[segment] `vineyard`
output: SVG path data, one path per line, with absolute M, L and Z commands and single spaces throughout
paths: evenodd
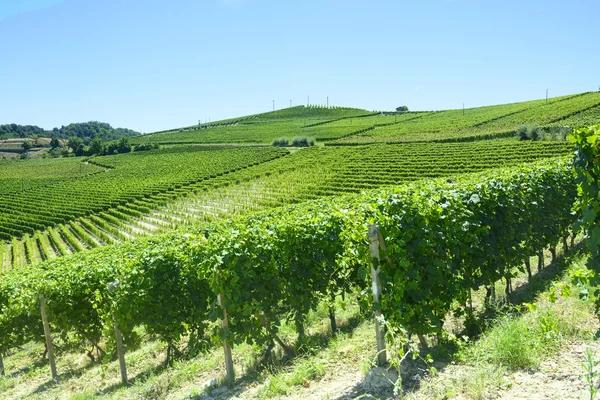
M 554 258 L 558 244 L 566 250 L 569 236 L 574 241 L 577 216 L 570 211 L 578 193 L 573 171 L 574 144 L 559 137 L 548 140 L 520 140 L 514 134 L 522 125 L 534 125 L 543 130 L 576 128 L 600 121 L 600 93 L 585 93 L 543 100 L 458 110 L 383 113 L 351 108 L 297 107 L 135 137 L 131 143 L 161 143 L 161 149 L 116 155 L 30 160 L 0 160 L 0 369 L 4 374 L 4 362 L 35 343 L 43 343 L 54 382 L 59 382 L 54 359 L 75 353 L 87 354 L 91 363 L 119 364 L 123 384 L 128 382 L 124 353 L 132 352 L 151 337 L 167 350 L 167 361 L 224 348 L 227 377 L 233 379 L 232 350 L 250 344 L 266 354 L 277 348 L 291 358 L 295 344 L 304 344 L 311 314 L 323 306 L 329 314 L 331 334 L 336 333 L 336 314 L 348 305 L 358 308 L 361 319 L 382 315 L 388 336 L 372 333 L 383 365 L 390 337 L 431 335 L 442 338 L 449 314 L 473 317 L 473 293 L 487 287 L 486 305 L 494 301 L 496 283 L 503 282 L 510 293 L 512 279 L 519 274 L 533 275 L 529 258 L 550 250 Z M 304 149 L 271 147 L 274 138 L 308 137 L 317 139 L 317 146 Z M 293 344 L 281 334 L 283 325 L 293 326 L 299 338 Z M 578 130 L 580 151 L 592 131 Z M 13 398 L 12 387 L 0 385 Z M 574 166 L 584 165 L 580 156 Z
M 193 143 L 211 144 L 240 143 L 270 143 L 275 139 L 282 136 L 304 136 L 301 128 L 306 125 L 369 115 L 374 113 L 365 110 L 350 108 L 329 108 L 316 106 L 304 107 L 303 105 L 277 111 L 245 117 L 239 119 L 227 120 L 178 129 L 178 130 L 154 133 L 133 139 L 132 143 L 188 144 Z
M 388 143 L 426 141 L 461 141 L 512 136 L 517 129 L 524 124 L 535 125 L 545 129 L 556 127 L 578 128 L 589 125 L 600 118 L 600 93 L 595 92 L 551 98 L 547 100 L 539 100 L 494 106 L 426 112 L 378 113 L 355 109 L 332 109 L 300 106 L 273 112 L 217 123 L 136 137 L 133 143 L 192 144 L 228 143 L 269 144 L 278 137 L 312 137 L 319 141 L 334 145 L 349 145 L 384 142 Z
M 249 342 L 266 345 L 276 339 L 280 321 L 291 319 L 300 329 L 308 312 L 321 302 L 368 287 L 371 261 L 366 232 L 367 222 L 379 224 L 383 241 L 389 245 L 385 256 L 393 261 L 380 263 L 378 269 L 383 286 L 380 307 L 390 327 L 403 327 L 411 332 L 423 334 L 440 331 L 445 315 L 454 303 L 465 304 L 471 290 L 512 276 L 517 269 L 523 269 L 529 256 L 566 238 L 573 220 L 568 210 L 574 199 L 575 187 L 568 164 L 563 161 L 546 162 L 525 167 L 462 178 L 420 183 L 324 201 L 317 201 L 226 221 L 220 224 L 123 244 L 64 258 L 27 269 L 14 269 L 4 274 L 0 288 L 0 305 L 3 317 L 0 321 L 0 351 L 6 352 L 29 341 L 42 339 L 38 296 L 43 296 L 54 334 L 67 338 L 82 349 L 95 350 L 104 342 L 113 343 L 108 335 L 115 323 L 127 344 L 135 340 L 136 326 L 158 336 L 170 347 L 180 345 L 187 337 L 225 339 L 229 346 Z M 229 323 L 223 332 L 217 323 L 219 318 Z M 106 290 L 113 282 L 118 282 L 118 290 Z M 489 215 L 502 216 L 490 221 Z M 369 303 L 369 295 L 360 300 Z
M 272 149 L 245 149 L 241 152 L 232 149 L 218 150 L 194 149 L 196 153 L 190 153 L 189 149 L 174 148 L 156 153 L 143 153 L 95 158 L 86 165 L 103 165 L 106 172 L 98 177 L 91 177 L 79 183 L 87 186 L 89 191 L 114 179 L 120 179 L 120 188 L 130 190 L 124 201 L 103 208 L 103 191 L 88 197 L 91 201 L 88 211 L 82 208 L 70 209 L 69 204 L 63 201 L 61 206 L 70 213 L 60 220 L 42 217 L 49 215 L 56 217 L 56 212 L 42 214 L 32 211 L 30 217 L 38 222 L 38 226 L 0 248 L 4 269 L 35 263 L 60 256 L 200 222 L 218 221 L 232 216 L 314 199 L 324 196 L 332 196 L 427 178 L 455 175 L 567 155 L 571 151 L 568 142 L 554 142 L 484 141 L 464 144 L 441 144 L 379 145 L 363 147 L 336 147 L 314 148 L 284 156 L 285 152 Z M 171 176 L 160 169 L 185 154 L 190 165 L 200 163 L 192 154 L 214 163 L 216 157 L 230 157 L 234 154 L 268 161 L 259 164 L 206 176 L 207 170 L 195 172 L 190 176 L 171 170 Z M 29 209 L 37 211 L 53 200 L 31 187 L 26 197 L 32 200 Z M 55 192 L 77 189 L 72 181 L 53 186 Z M 148 175 L 143 182 L 136 178 L 149 165 L 155 175 Z M 148 181 L 153 183 L 152 191 L 136 192 Z M 84 204 L 79 197 L 73 194 L 74 205 Z M 162 184 L 157 175 L 166 181 L 172 180 L 170 185 Z M 33 160 L 26 165 L 36 165 Z M 129 175 L 131 179 L 121 180 Z

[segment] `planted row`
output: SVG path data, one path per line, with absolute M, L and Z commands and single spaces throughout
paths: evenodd
M 564 161 L 554 161 L 521 168 L 516 171 L 496 171 L 492 174 L 478 174 L 452 183 L 445 180 L 413 184 L 391 190 L 382 190 L 283 208 L 197 229 L 188 234 L 176 233 L 104 248 L 7 273 L 0 283 L 0 352 L 40 337 L 39 294 L 45 296 L 53 332 L 66 338 L 68 334 L 86 349 L 98 347 L 102 337 L 110 338 L 114 316 L 127 342 L 134 341 L 134 326 L 142 326 L 171 345 L 177 345 L 186 336 L 194 343 L 212 338 L 226 338 L 231 343 L 251 342 L 267 345 L 277 339 L 277 329 L 283 319 L 293 319 L 301 330 L 306 314 L 320 302 L 351 291 L 353 287 L 368 289 L 371 260 L 368 252 L 367 223 L 379 224 L 388 252 L 382 252 L 381 275 L 383 290 L 381 308 L 391 327 L 403 327 L 411 332 L 424 333 L 440 331 L 445 316 L 453 305 L 466 303 L 471 289 L 511 276 L 531 254 L 556 243 L 567 234 L 571 221 L 570 207 L 576 193 L 569 165 Z M 229 317 L 229 326 L 225 331 L 208 322 L 222 318 L 224 314 L 217 301 L 218 296 Z M 106 290 L 110 282 L 119 288 L 113 292 Z

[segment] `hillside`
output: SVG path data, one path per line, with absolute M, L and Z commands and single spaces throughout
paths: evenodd
M 600 93 L 585 93 L 551 99 L 459 110 L 383 113 L 351 108 L 297 107 L 130 138 L 132 144 L 160 143 L 162 148 L 123 154 L 57 159 L 0 160 L 0 371 L 0 393 L 3 398 L 167 398 L 171 399 L 278 398 L 290 395 L 307 398 L 327 398 L 329 386 L 339 400 L 361 395 L 394 397 L 392 386 L 381 390 L 372 379 L 377 362 L 396 369 L 408 348 L 416 358 L 397 385 L 427 397 L 431 386 L 410 383 L 415 371 L 430 382 L 446 382 L 447 376 L 437 378 L 430 366 L 442 359 L 458 363 L 462 372 L 482 367 L 460 358 L 489 355 L 488 338 L 496 330 L 491 313 L 501 319 L 508 300 L 517 302 L 519 312 L 532 311 L 523 326 L 539 326 L 548 314 L 559 321 L 520 336 L 542 341 L 526 368 L 536 368 L 571 338 L 580 345 L 591 337 L 589 329 L 566 329 L 590 318 L 590 302 L 568 303 L 582 312 L 567 319 L 561 309 L 545 303 L 553 279 L 560 279 L 560 292 L 573 273 L 587 286 L 578 261 L 567 259 L 578 250 L 572 207 L 577 191 L 571 164 L 573 145 L 564 136 L 578 126 L 600 122 Z M 494 374 L 512 374 L 514 364 L 487 358 L 485 390 L 501 390 Z M 280 137 L 313 137 L 318 145 L 307 148 L 280 148 L 270 144 Z M 85 136 L 108 134 L 101 123 L 88 123 L 63 130 Z M 54 347 L 60 380 L 50 374 L 45 346 Z M 387 335 L 376 340 L 375 324 L 385 323 Z M 456 389 L 466 399 L 483 399 L 474 395 Z M 381 312 L 385 318 L 374 321 L 372 311 Z M 547 314 L 535 314 L 537 301 Z M 457 398 L 451 392 L 433 398 Z M 225 363 L 231 350 L 233 365 Z
M 590 92 L 541 100 L 465 109 L 422 112 L 378 113 L 355 109 L 311 107 L 299 106 L 273 112 L 197 126 L 188 127 L 136 137 L 132 143 L 191 144 L 215 144 L 240 143 L 269 144 L 275 139 L 281 137 L 313 137 L 319 142 L 335 145 L 351 145 L 356 144 L 427 141 L 461 141 L 490 138 L 511 137 L 523 125 L 537 126 L 548 134 L 565 136 L 565 132 L 571 129 L 589 125 L 600 118 L 600 92 Z

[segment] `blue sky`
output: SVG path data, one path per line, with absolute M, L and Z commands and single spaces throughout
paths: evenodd
M 547 88 L 552 96 L 595 90 L 600 86 L 600 53 L 598 49 L 600 4 L 597 0 L 564 2 L 529 0 L 512 1 L 464 0 L 381 1 L 325 0 L 285 1 L 251 0 L 0 0 L 0 123 L 36 124 L 48 129 L 74 122 L 96 120 L 145 132 L 190 125 L 207 118 L 213 120 L 271 110 L 273 99 L 277 108 L 309 102 L 324 104 L 328 95 L 331 104 L 386 110 L 405 104 L 412 110 L 458 108 L 543 98 Z

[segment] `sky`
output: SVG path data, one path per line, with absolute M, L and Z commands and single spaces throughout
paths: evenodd
M 600 89 L 600 54 L 598 50 L 600 1 L 509 0 L 503 1 L 475 0 L 344 0 L 0 0 L 0 123 L 34 124 L 49 129 L 74 122 L 99 121 L 144 132 L 150 132 L 261 112 L 277 109 L 300 104 L 329 104 L 387 111 L 406 104 L 410 110 L 433 110 L 488 105 L 545 98 L 547 88 L 551 97 Z

